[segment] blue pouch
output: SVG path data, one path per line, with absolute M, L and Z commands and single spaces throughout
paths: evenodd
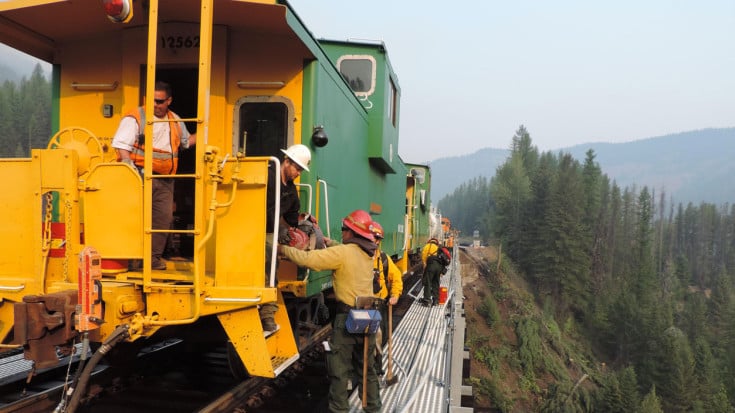
M 377 333 L 382 318 L 379 311 L 374 309 L 351 309 L 348 314 L 345 325 L 346 329 L 349 333 L 369 334 L 373 334 Z

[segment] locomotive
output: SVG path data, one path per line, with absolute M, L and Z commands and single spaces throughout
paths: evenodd
M 340 233 L 341 219 L 354 209 L 365 209 L 385 228 L 384 248 L 406 272 L 429 235 L 431 171 L 427 165 L 407 164 L 398 155 L 400 88 L 383 42 L 316 40 L 286 0 L 240 0 L 11 0 L 0 3 L 0 36 L 7 45 L 52 64 L 52 131 L 47 148 L 33 149 L 29 158 L 0 159 L 0 212 L 11 219 L 0 227 L 0 337 L 4 349 L 20 347 L 37 368 L 52 366 L 82 340 L 132 351 L 159 337 L 176 337 L 198 341 L 224 341 L 249 375 L 275 378 L 297 359 L 316 328 L 329 324 L 331 273 L 309 271 L 284 262 L 265 271 L 268 168 L 283 161 L 281 150 L 298 143 L 310 148 L 313 161 L 297 182 L 303 212 L 314 217 L 327 238 Z M 152 154 L 147 149 L 142 175 L 129 165 L 117 161 L 110 142 L 124 113 L 143 106 L 146 136 L 153 128 L 153 89 L 157 79 L 173 85 L 172 108 L 197 137 L 194 147 L 179 152 L 179 171 L 171 176 L 151 174 Z M 175 222 L 170 229 L 153 229 L 151 222 L 152 183 L 161 177 L 175 180 Z M 166 261 L 166 269 L 151 268 L 151 236 L 166 232 L 178 258 Z M 272 335 L 264 334 L 258 315 L 259 304 L 279 302 L 276 322 L 282 327 Z

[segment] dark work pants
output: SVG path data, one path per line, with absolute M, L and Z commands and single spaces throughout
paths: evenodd
M 174 183 L 173 178 L 152 178 L 152 229 L 163 229 L 170 230 L 173 218 L 173 205 Z M 154 264 L 161 259 L 166 246 L 167 240 L 169 233 L 152 233 L 152 244 L 151 253 Z
M 345 326 L 347 313 L 340 313 L 335 316 L 330 344 L 331 351 L 326 356 L 328 374 L 330 379 L 329 398 L 329 406 L 330 412 L 339 413 L 349 411 L 347 383 L 353 376 L 358 378 L 358 382 L 352 387 L 358 389 L 360 397 L 362 397 L 362 382 L 364 347 L 364 339 L 368 339 L 367 376 L 367 406 L 364 411 L 369 413 L 381 411 L 381 402 L 379 390 L 379 381 L 376 373 L 374 353 L 376 348 L 375 335 L 353 334 L 347 332 Z
M 443 269 L 443 266 L 435 260 L 429 259 L 422 275 L 423 293 L 423 298 L 430 301 L 431 299 L 438 300 L 438 296 L 441 273 Z

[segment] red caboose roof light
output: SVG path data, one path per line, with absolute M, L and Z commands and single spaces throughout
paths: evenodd
M 133 13 L 132 0 L 102 0 L 105 12 L 110 20 L 116 23 L 127 23 L 132 19 Z

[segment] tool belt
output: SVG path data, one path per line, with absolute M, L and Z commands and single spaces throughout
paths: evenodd
M 354 309 L 361 309 L 365 310 L 370 309 L 379 309 L 385 306 L 385 300 L 377 297 L 367 296 L 356 297 L 356 302 L 354 306 L 351 306 L 342 302 L 338 302 L 336 306 L 336 313 L 348 313 Z

